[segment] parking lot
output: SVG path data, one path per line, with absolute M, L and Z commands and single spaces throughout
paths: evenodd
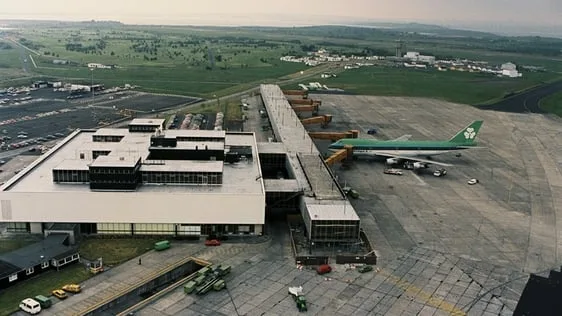
M 3 100 L 9 100 L 0 106 L 0 136 L 3 150 L 14 149 L 61 138 L 77 128 L 91 128 L 110 123 L 123 118 L 148 114 L 195 102 L 199 99 L 184 97 L 156 95 L 132 91 L 125 91 L 113 93 L 93 95 L 87 94 L 83 98 L 73 99 L 67 99 L 69 92 L 56 92 L 51 88 L 44 88 L 29 92 L 29 95 L 23 94 L 12 96 L 7 95 L 0 97 Z M 30 97 L 33 99 L 25 101 L 15 101 Z

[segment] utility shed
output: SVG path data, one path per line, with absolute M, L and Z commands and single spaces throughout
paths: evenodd
M 20 281 L 34 276 L 50 268 L 54 268 L 58 269 L 68 264 L 79 260 L 78 249 L 69 245 L 69 234 L 51 234 L 43 240 L 28 246 L 0 255 L 0 289 L 6 288 Z

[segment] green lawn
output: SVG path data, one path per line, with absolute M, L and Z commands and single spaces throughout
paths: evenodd
M 451 71 L 441 72 L 431 69 L 423 70 L 383 67 L 364 67 L 362 68 L 343 71 L 335 78 L 316 80 L 332 88 L 341 88 L 347 91 L 359 94 L 389 96 L 403 96 L 436 98 L 454 102 L 469 104 L 481 104 L 487 101 L 498 99 L 509 93 L 516 92 L 539 84 L 560 76 L 553 73 L 524 73 L 523 78 L 500 78 L 483 74 Z M 287 88 L 296 88 L 296 85 L 292 85 Z
M 58 272 L 54 270 L 46 272 L 34 278 L 15 285 L 0 294 L 0 315 L 10 315 L 18 310 L 18 306 L 20 301 L 26 298 L 38 295 L 50 296 L 51 291 L 58 288 L 67 283 L 80 283 L 89 278 L 90 276 L 84 265 L 78 263 L 66 267 Z
M 51 291 L 68 283 L 81 283 L 92 276 L 82 263 L 77 263 L 64 268 L 59 271 L 50 270 L 33 278 L 14 285 L 4 292 L 0 292 L 0 316 L 9 315 L 17 310 L 20 301 L 28 297 L 32 297 L 39 295 L 50 296 Z M 128 239 L 124 238 L 112 239 L 84 239 L 80 245 L 80 253 L 83 258 L 92 260 L 102 257 L 105 265 L 116 265 L 143 254 L 153 248 L 154 239 Z M 0 253 L 9 251 L 32 243 L 32 241 L 21 240 L 17 239 L 3 240 L 0 240 Z
M 562 91 L 553 94 L 541 100 L 540 101 L 540 108 L 545 111 L 555 114 L 561 117 L 562 117 Z
M 102 83 L 108 86 L 122 85 L 126 84 L 139 85 L 141 89 L 149 92 L 178 94 L 209 98 L 217 91 L 233 88 L 240 85 L 243 89 L 247 83 L 279 77 L 297 72 L 304 68 L 302 64 L 276 62 L 266 67 L 218 69 L 208 70 L 201 68 L 195 68 L 183 66 L 172 67 L 154 66 L 138 66 L 119 69 L 104 69 L 94 70 L 93 75 L 95 83 Z M 40 68 L 35 71 L 45 76 L 56 77 L 70 81 L 88 83 L 92 82 L 92 72 L 86 67 L 58 67 L 56 68 Z
M 152 249 L 154 244 L 158 240 L 150 239 L 145 239 L 141 238 L 137 239 L 115 238 L 92 238 L 83 240 L 80 245 L 80 253 L 83 258 L 90 260 L 94 260 L 101 257 L 103 258 L 104 265 L 116 265 L 138 256 Z

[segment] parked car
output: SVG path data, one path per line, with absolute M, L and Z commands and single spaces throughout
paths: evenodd
M 41 308 L 40 303 L 35 300 L 30 298 L 26 298 L 20 302 L 19 307 L 22 310 L 33 315 L 41 312 Z
M 66 299 L 68 297 L 66 292 L 61 289 L 57 289 L 52 291 L 52 295 L 62 300 L 62 299 Z
M 472 180 L 471 178 L 468 182 L 469 185 L 474 185 L 480 182 L 479 181 L 479 180 L 474 178 Z
M 373 267 L 370 265 L 364 265 L 360 267 L 356 270 L 361 273 L 365 273 L 373 270 Z
M 369 129 L 367 132 L 370 136 L 371 135 L 377 134 L 377 130 L 374 128 Z
M 212 239 L 210 240 L 206 240 L 205 243 L 206 246 L 220 246 L 221 244 L 222 243 L 218 240 L 216 239 Z
M 331 272 L 332 270 L 331 266 L 327 264 L 322 264 L 324 265 L 320 265 L 317 269 L 317 273 L 320 275 L 322 275 Z
M 62 287 L 62 288 L 65 292 L 74 293 L 79 293 L 81 292 L 81 288 L 80 285 L 76 284 L 67 284 Z

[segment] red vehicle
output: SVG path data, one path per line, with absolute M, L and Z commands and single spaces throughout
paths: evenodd
M 331 266 L 327 264 L 322 264 L 324 265 L 320 265 L 317 269 L 317 273 L 320 275 L 322 275 L 331 272 L 332 270 Z
M 206 240 L 205 243 L 206 246 L 220 246 L 221 244 L 221 242 L 220 241 L 216 239 L 211 239 L 213 240 Z

